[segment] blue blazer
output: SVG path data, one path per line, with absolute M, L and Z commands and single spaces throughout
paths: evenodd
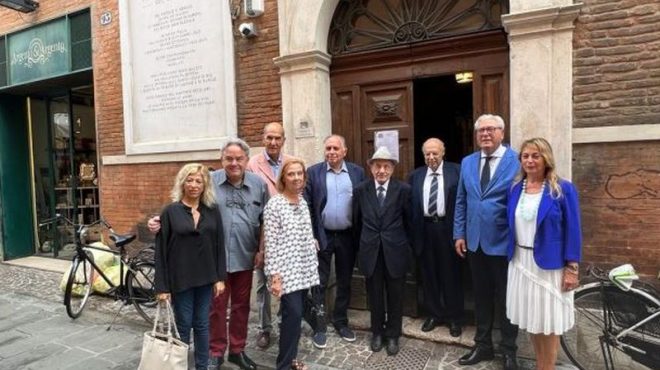
M 412 236 L 412 242 L 417 256 L 421 255 L 424 243 L 423 239 L 424 231 L 424 197 L 423 192 L 424 182 L 428 168 L 427 166 L 423 166 L 416 169 L 409 175 L 408 182 L 411 187 L 412 195 L 412 220 L 411 224 Z M 449 239 L 453 234 L 452 230 L 457 186 L 460 175 L 460 166 L 455 163 L 443 161 L 442 170 L 443 174 L 445 210 L 445 216 L 449 221 L 449 231 L 447 235 Z
M 327 201 L 327 186 L 326 182 L 327 166 L 327 161 L 316 164 L 308 168 L 307 173 L 308 178 L 304 192 L 304 197 L 309 206 L 314 235 L 319 242 L 320 249 L 323 250 L 327 247 L 327 238 L 322 217 L 323 210 Z M 361 167 L 352 163 L 345 161 L 346 166 L 353 188 L 354 189 L 365 180 L 365 172 Z
M 509 239 L 509 229 L 506 210 L 508 193 L 520 166 L 516 152 L 507 147 L 486 190 L 482 193 L 480 183 L 480 164 L 481 152 L 478 151 L 464 158 L 461 163 L 461 170 L 457 193 L 454 221 L 454 239 L 466 239 L 468 250 L 475 252 L 480 246 L 486 255 L 506 256 Z
M 581 258 L 581 251 L 582 239 L 578 197 L 577 192 L 573 184 L 561 179 L 559 183 L 563 193 L 560 198 L 554 199 L 550 194 L 550 190 L 547 185 L 542 196 L 537 215 L 536 232 L 534 242 L 534 258 L 537 265 L 544 269 L 555 269 L 562 268 L 569 261 L 579 262 Z M 512 259 L 514 254 L 516 238 L 515 225 L 515 211 L 522 192 L 522 182 L 518 182 L 511 189 L 507 209 L 509 226 L 511 230 L 508 248 L 508 260 Z

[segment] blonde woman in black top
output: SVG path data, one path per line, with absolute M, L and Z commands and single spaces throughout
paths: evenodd
M 212 294 L 216 296 L 222 293 L 225 288 L 224 282 L 226 275 L 222 220 L 215 203 L 208 169 L 201 164 L 194 163 L 183 166 L 177 175 L 172 192 L 172 203 L 165 208 L 160 217 L 161 229 L 156 238 L 156 266 L 155 287 L 159 300 L 172 300 L 178 330 L 184 342 L 189 343 L 191 327 L 194 333 L 195 351 L 195 369 L 206 369 L 209 357 L 209 312 Z

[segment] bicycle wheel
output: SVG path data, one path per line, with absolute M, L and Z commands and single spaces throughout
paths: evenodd
M 148 323 L 152 323 L 155 317 L 157 302 L 154 283 L 155 279 L 155 265 L 150 262 L 139 262 L 131 267 L 126 276 L 126 282 L 129 296 L 137 311 Z
M 91 263 L 86 259 L 80 259 L 77 255 L 73 260 L 65 290 L 64 301 L 68 316 L 74 319 L 80 316 L 92 292 L 93 275 L 94 269 Z M 93 260 L 91 253 L 86 253 L 88 259 Z
M 658 305 L 633 290 L 625 292 L 611 284 L 605 283 L 605 286 L 595 285 L 576 292 L 574 298 L 575 326 L 561 337 L 561 344 L 564 351 L 571 361 L 581 370 L 606 369 L 606 361 L 601 345 L 609 347 L 612 359 L 612 365 L 616 370 L 625 369 L 635 370 L 647 368 L 625 353 L 620 346 L 607 345 L 600 338 L 610 338 L 625 329 L 640 321 L 658 309 Z M 642 340 L 654 330 L 658 336 L 657 329 L 658 323 L 650 322 L 634 330 L 629 336 L 622 338 L 620 342 L 627 343 Z M 604 306 L 607 307 L 610 323 L 609 330 L 605 324 Z

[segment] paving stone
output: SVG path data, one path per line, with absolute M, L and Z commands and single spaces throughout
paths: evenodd
M 46 359 L 58 354 L 67 350 L 65 346 L 53 343 L 46 343 L 44 344 L 30 347 L 18 354 L 7 358 L 0 363 L 0 370 L 7 370 L 26 369 L 30 368 L 31 364 L 35 363 L 43 359 Z

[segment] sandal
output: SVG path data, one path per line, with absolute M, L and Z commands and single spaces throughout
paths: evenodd
M 291 370 L 306 370 L 310 369 L 301 361 L 296 359 L 292 361 Z

